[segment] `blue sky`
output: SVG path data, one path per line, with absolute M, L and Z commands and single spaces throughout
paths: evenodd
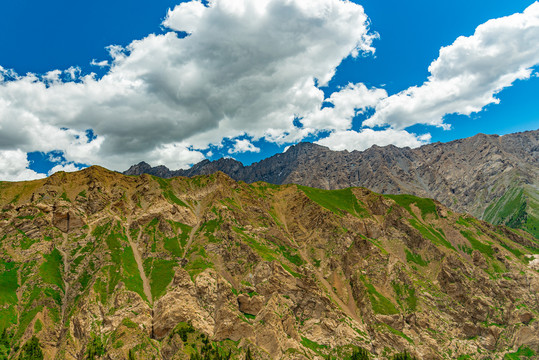
M 488 23 L 474 43 L 455 42 L 460 36 L 473 38 L 477 28 L 488 21 L 519 13 L 538 4 L 528 0 L 505 2 L 455 0 L 451 2 L 374 0 L 355 1 L 360 6 L 346 8 L 341 0 L 317 0 L 312 8 L 332 6 L 336 14 L 311 21 L 320 14 L 301 9 L 303 0 L 294 0 L 286 15 L 280 7 L 284 1 L 266 0 L 273 11 L 257 12 L 255 0 L 240 0 L 244 8 L 221 5 L 222 11 L 205 11 L 207 17 L 194 21 L 192 15 L 206 9 L 196 7 L 174 8 L 180 1 L 95 1 L 89 2 L 20 0 L 3 3 L 4 16 L 0 25 L 0 65 L 5 77 L 0 79 L 0 124 L 5 129 L 15 128 L 18 122 L 27 130 L 4 130 L 0 137 L 0 163 L 5 169 L 0 178 L 11 180 L 36 178 L 55 170 L 74 170 L 84 165 L 99 164 L 122 171 L 128 163 L 145 160 L 157 166 L 160 162 L 175 169 L 203 159 L 231 156 L 247 164 L 274 154 L 299 141 L 316 141 L 335 149 L 360 150 L 375 143 L 417 146 L 427 142 L 448 141 L 481 133 L 502 134 L 539 128 L 539 78 L 534 74 L 539 60 L 537 53 L 505 56 L 507 42 L 515 41 L 515 49 L 527 49 L 524 38 L 539 42 L 537 24 L 524 35 L 515 24 L 520 18 Z M 465 94 L 446 99 L 427 95 L 448 90 L 460 86 L 485 93 L 472 100 Z M 241 16 L 250 10 L 259 15 L 265 30 Z M 508 34 L 503 43 L 493 45 L 481 40 L 499 33 Z M 501 61 L 481 57 L 485 50 L 480 46 L 492 46 Z M 469 83 L 459 83 L 460 70 L 478 76 Z M 253 59 L 246 59 L 242 69 L 235 68 L 231 62 L 253 55 Z M 222 34 L 223 38 L 212 44 L 203 34 Z M 439 58 L 440 70 L 433 74 L 428 67 Z M 125 95 L 141 82 L 145 82 L 136 95 Z M 292 74 L 286 76 L 255 77 L 259 68 L 261 74 Z M 125 81 L 132 81 L 122 92 L 113 92 Z M 333 94 L 342 94 L 341 101 L 327 102 Z M 441 57 L 440 48 L 449 47 L 448 56 Z M 490 66 L 497 74 L 479 73 Z M 537 10 L 526 17 L 537 21 Z M 124 49 L 136 40 L 141 40 L 134 48 Z M 417 103 L 401 104 L 412 96 Z M 294 99 L 281 94 L 293 90 Z M 288 125 L 296 115 L 296 127 Z M 348 84 L 358 84 L 347 93 Z M 457 64 L 469 62 L 469 69 Z M 362 121 L 372 117 L 367 127 Z M 243 70 L 253 64 L 252 72 Z M 433 112 L 430 107 L 446 109 Z M 38 128 L 42 136 L 31 132 Z M 224 4 L 232 0 L 216 0 Z M 305 84 L 314 78 L 314 85 Z M 93 78 L 83 79 L 93 72 Z

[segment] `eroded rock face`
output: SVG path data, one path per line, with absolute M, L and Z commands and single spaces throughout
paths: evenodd
M 263 307 L 264 303 L 263 297 L 256 295 L 252 296 L 245 294 L 240 294 L 237 299 L 238 300 L 239 310 L 244 313 L 252 315 L 257 315 Z
M 85 224 L 81 216 L 77 215 L 74 211 L 63 208 L 53 209 L 53 216 L 52 221 L 53 225 L 63 232 L 67 233 L 76 229 L 78 229 L 85 225 Z
M 210 336 L 214 335 L 215 320 L 208 310 L 204 308 L 204 303 L 197 297 L 197 289 L 186 271 L 182 269 L 178 269 L 174 277 L 171 287 L 163 297 L 156 302 L 154 312 L 154 335 L 157 339 L 161 339 L 166 335 L 180 322 L 191 322 L 194 326 Z
M 363 346 L 377 359 L 406 350 L 423 359 L 445 359 L 466 355 L 504 355 L 524 346 L 539 352 L 537 329 L 539 276 L 529 258 L 539 247 L 536 240 L 528 234 L 494 226 L 465 215 L 453 213 L 435 200 L 386 196 L 358 188 L 332 193 L 290 185 L 248 184 L 234 181 L 221 173 L 204 177 L 163 180 L 148 176 L 128 177 L 96 167 L 76 173 L 62 174 L 31 184 L 0 184 L 0 268 L 3 294 L 0 315 L 9 322 L 19 348 L 33 336 L 37 336 L 47 359 L 82 359 L 93 346 L 105 351 L 104 358 L 187 359 L 205 344 L 228 347 L 236 359 L 244 359 L 248 348 L 256 359 L 308 359 L 348 352 L 351 345 Z

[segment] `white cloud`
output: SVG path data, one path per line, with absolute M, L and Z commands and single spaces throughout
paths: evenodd
M 48 172 L 48 176 L 60 171 L 69 172 L 74 172 L 82 169 L 82 168 L 72 163 L 68 163 L 66 164 L 59 164 L 55 166 Z
M 6 150 L 4 151 L 0 151 L 0 180 L 5 181 L 16 181 L 40 179 L 45 177 L 47 175 L 36 173 L 35 171 L 28 169 L 29 164 L 26 153 L 20 150 Z
M 213 0 L 206 6 L 197 1 L 183 3 L 169 12 L 163 25 L 174 31 L 134 41 L 127 47 L 109 46 L 110 69 L 100 80 L 93 74 L 81 76 L 75 67 L 62 72 L 53 70 L 44 76 L 14 76 L 2 68 L 0 78 L 0 149 L 20 149 L 25 152 L 61 150 L 68 162 L 96 164 L 121 171 L 139 160 L 158 161 L 173 168 L 203 158 L 199 150 L 207 149 L 210 144 L 217 145 L 224 139 L 247 135 L 255 141 L 262 138 L 279 143 L 297 141 L 318 128 L 298 128 L 292 124 L 296 117 L 305 118 L 312 115 L 312 126 L 336 128 L 335 124 L 326 117 L 313 115 L 320 109 L 325 96 L 319 87 L 327 84 L 344 58 L 364 52 L 373 52 L 372 41 L 375 36 L 368 33 L 368 20 L 361 6 L 345 0 Z M 338 115 L 349 121 L 352 104 L 348 104 Z M 85 129 L 92 129 L 97 137 L 88 143 L 85 134 Z M 191 34 L 182 39 L 175 31 L 186 31 Z M 331 101 L 339 101 L 336 94 Z
M 160 146 L 149 153 L 147 157 L 148 161 L 155 164 L 163 164 L 172 169 L 186 169 L 191 165 L 202 161 L 205 157 L 201 152 L 190 149 L 186 144 L 178 143 L 174 143 L 172 144 L 167 144 Z
M 430 140 L 401 130 L 416 123 L 444 126 L 443 115 L 451 113 L 470 114 L 498 101 L 494 95 L 518 79 L 526 79 L 532 75 L 530 68 L 539 62 L 539 3 L 535 2 L 524 13 L 490 21 L 478 27 L 473 36 L 459 38 L 451 45 L 441 49 L 439 58 L 428 67 L 431 75 L 425 83 L 389 97 L 384 89 L 370 89 L 362 84 L 350 84 L 325 99 L 321 87 L 326 86 L 344 58 L 374 51 L 372 44 L 375 35 L 368 33 L 368 20 L 361 6 L 344 0 L 212 0 L 206 5 L 194 0 L 181 4 L 169 11 L 163 23 L 171 31 L 134 41 L 125 48 L 115 45 L 108 47 L 110 60 L 91 62 L 97 66 L 109 66 L 106 75 L 98 79 L 94 73 L 82 76 L 79 68 L 72 67 L 64 71 L 52 70 L 41 76 L 30 74 L 22 76 L 0 67 L 0 152 L 14 151 L 21 160 L 30 151 L 61 151 L 67 163 L 98 164 L 118 171 L 142 160 L 175 168 L 183 168 L 204 158 L 203 151 L 212 145 L 218 148 L 225 138 L 234 140 L 230 153 L 259 150 L 250 142 L 262 139 L 280 144 L 299 141 L 308 135 L 328 131 L 333 132 L 318 143 L 335 148 L 362 149 L 371 144 L 417 146 Z M 356 132 L 351 130 L 353 117 L 368 108 L 376 108 L 374 116 L 363 123 L 369 126 L 390 125 L 390 129 L 375 133 L 369 129 Z M 19 164 L 7 163 L 12 169 L 3 168 L 0 178 L 36 177 L 41 175 L 27 172 L 27 159 Z M 89 140 L 85 134 L 90 128 L 98 136 Z M 294 126 L 294 119 L 300 119 L 302 127 Z M 186 37 L 178 35 L 178 31 L 188 32 Z M 332 106 L 322 108 L 325 101 Z M 245 136 L 252 140 L 239 140 Z
M 327 137 L 316 142 L 317 144 L 329 147 L 330 149 L 338 151 L 347 150 L 351 151 L 355 150 L 362 151 L 374 145 L 382 146 L 393 145 L 400 147 L 408 147 L 415 148 L 429 143 L 431 138 L 430 133 L 419 135 L 402 130 L 389 129 L 378 131 L 371 129 L 364 129 L 358 132 L 352 130 L 346 131 L 337 131 L 332 133 Z
M 374 107 L 383 99 L 387 97 L 387 92 L 382 89 L 369 89 L 363 84 L 349 84 L 338 92 L 334 92 L 326 102 L 332 104 L 332 107 L 326 107 L 306 116 L 302 121 L 303 126 L 314 129 L 335 130 L 346 130 L 351 128 L 353 119 L 357 114 L 362 113 L 365 109 Z
M 60 82 L 60 76 L 62 73 L 62 71 L 58 70 L 53 70 L 46 73 L 46 74 L 42 76 L 42 80 L 46 83 Z
M 228 150 L 228 153 L 231 154 L 238 153 L 253 152 L 257 153 L 260 152 L 260 148 L 259 148 L 252 144 L 249 140 L 245 139 L 236 139 L 234 144 L 232 148 Z
M 60 156 L 53 154 L 49 154 L 48 161 L 52 162 L 53 163 L 58 163 L 63 161 L 63 160 L 62 156 Z
M 109 65 L 109 64 L 108 60 L 97 61 L 96 59 L 92 59 L 92 62 L 91 60 L 90 65 L 99 67 L 103 68 L 104 67 L 108 67 Z
M 68 74 L 71 80 L 75 80 L 79 77 L 81 73 L 81 68 L 72 66 L 66 70 L 65 73 L 67 76 Z M 1 83 L 1 79 L 0 81 Z
M 429 67 L 430 77 L 422 86 L 409 88 L 380 102 L 373 117 L 364 122 L 365 126 L 390 125 L 398 130 L 418 123 L 448 127 L 443 121 L 444 115 L 454 113 L 466 115 L 481 111 L 486 105 L 499 102 L 495 95 L 503 89 L 513 84 L 516 80 L 529 78 L 532 73 L 532 67 L 539 63 L 539 2 L 534 2 L 522 13 L 491 20 L 477 27 L 475 33 L 469 37 L 459 37 L 452 45 L 441 48 L 439 56 Z

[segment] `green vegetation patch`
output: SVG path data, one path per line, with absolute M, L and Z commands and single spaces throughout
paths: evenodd
M 516 257 L 519 259 L 523 260 L 524 254 L 518 249 L 508 244 L 508 242 L 506 239 L 502 239 L 498 238 L 498 243 L 503 247 L 510 252 Z M 492 235 L 492 237 L 496 236 L 497 235 Z
M 392 286 L 396 295 L 396 299 L 399 304 L 413 312 L 417 309 L 418 297 L 417 299 L 415 288 L 405 283 L 403 284 L 395 282 L 392 282 Z
M 102 279 L 97 279 L 95 283 L 94 284 L 94 289 L 99 296 L 99 300 L 100 300 L 102 304 L 106 304 L 108 296 L 109 291 L 108 290 L 107 283 L 101 280 Z
M 504 195 L 497 201 L 489 205 L 484 214 L 484 219 L 489 222 L 495 224 L 504 224 L 512 228 L 519 228 L 529 232 L 536 238 L 539 238 L 539 219 L 537 214 L 539 213 L 539 207 L 536 190 L 527 190 L 526 188 L 514 187 L 506 191 Z
M 282 262 L 280 263 L 283 267 L 283 268 L 293 276 L 296 278 L 301 278 L 304 276 L 294 271 L 286 264 Z
M 295 249 L 288 248 L 284 246 L 280 245 L 282 246 L 279 246 L 279 250 L 288 261 L 297 266 L 301 266 L 305 263 L 304 262 L 300 255 L 299 255 Z
M 357 217 L 364 217 L 369 216 L 369 212 L 358 200 L 350 188 L 338 190 L 325 190 L 307 187 L 298 185 L 298 188 L 305 193 L 305 195 L 318 204 L 338 215 L 342 216 L 348 213 Z
M 61 199 L 67 202 L 71 202 L 71 201 L 68 196 L 66 192 L 64 191 L 60 196 Z
M 6 328 L 1 328 L 0 326 L 0 329 L 3 329 L 0 335 L 0 360 L 8 360 L 9 358 L 9 354 L 11 350 L 11 332 L 8 332 Z
M 315 353 L 320 354 L 321 354 L 321 350 L 327 350 L 328 348 L 328 346 L 319 344 L 316 342 L 309 339 L 305 337 L 302 337 L 301 344 L 307 348 L 308 348 L 314 351 Z
M 175 229 L 178 234 L 178 229 L 182 231 L 178 235 L 178 240 L 179 240 L 181 247 L 185 247 L 189 239 L 190 234 L 193 228 L 191 226 L 178 222 L 170 222 L 171 224 Z
M 531 349 L 528 347 L 520 347 L 517 351 L 513 353 L 509 353 L 504 356 L 504 360 L 516 360 L 527 359 L 531 359 L 535 358 L 536 353 Z
M 95 334 L 92 334 L 92 338 L 89 342 L 85 351 L 86 359 L 91 360 L 95 360 L 101 358 L 105 353 L 105 348 L 102 341 L 100 336 L 96 336 Z
M 81 285 L 81 290 L 84 291 L 88 285 L 92 277 L 88 272 L 88 271 L 85 270 L 79 278 L 78 281 Z
M 526 224 L 528 218 L 528 214 L 526 210 L 527 208 L 527 202 L 522 202 L 520 205 L 519 209 L 507 220 L 505 224 L 510 227 L 513 228 L 522 228 L 524 224 Z
M 11 305 L 7 306 L 3 306 L 0 310 L 0 329 L 5 329 L 9 328 L 12 324 L 16 324 L 17 322 L 17 312 L 15 308 L 15 305 Z
M 488 245 L 481 242 L 475 238 L 472 232 L 465 230 L 461 230 L 460 232 L 470 243 L 473 249 L 475 249 L 479 251 L 485 255 L 491 258 L 493 258 L 494 251 L 493 250 L 491 245 Z
M 377 291 L 373 285 L 369 283 L 367 279 L 363 276 L 360 277 L 366 288 L 371 304 L 373 311 L 377 313 L 385 315 L 389 315 L 398 314 L 399 312 L 393 303 L 387 298 Z
M 207 335 L 198 331 L 189 323 L 182 322 L 177 325 L 171 333 L 170 337 L 178 337 L 182 344 L 178 358 L 186 359 L 199 360 L 206 359 L 210 360 L 239 359 L 253 360 L 260 358 L 253 355 L 250 350 L 247 350 L 247 354 L 238 347 L 239 341 L 235 342 L 230 340 L 218 341 L 211 341 Z M 136 346 L 133 350 L 137 348 Z
M 458 220 L 456 222 L 457 224 L 462 225 L 466 227 L 472 227 L 473 225 L 470 220 L 462 216 L 460 216 Z
M 60 292 L 51 288 L 47 287 L 43 289 L 43 294 L 49 297 L 54 300 L 57 305 L 60 306 L 62 305 L 62 296 Z
M 44 357 L 39 341 L 35 336 L 33 336 L 29 341 L 25 343 L 18 358 L 20 360 L 42 360 Z
M 37 314 L 43 310 L 43 306 L 42 305 L 38 306 L 37 306 L 30 310 L 22 313 L 21 312 L 19 324 L 17 328 L 17 331 L 15 335 L 15 339 L 19 339 L 23 334 Z
M 144 262 L 145 271 L 150 279 L 151 294 L 154 300 L 160 298 L 165 292 L 167 287 L 173 279 L 174 273 L 174 268 L 177 264 L 176 261 L 171 260 L 159 259 L 146 259 L 145 264 Z
M 27 236 L 24 232 L 18 229 L 18 233 L 17 237 L 21 236 L 20 242 L 20 246 L 22 250 L 26 250 L 30 248 L 30 247 L 39 240 L 35 239 L 32 239 Z
M 262 244 L 246 234 L 243 229 L 237 227 L 233 227 L 233 229 L 236 233 L 240 234 L 243 239 L 254 251 L 258 253 L 261 258 L 266 261 L 272 261 L 277 259 L 276 251 L 263 244 Z
M 421 198 L 416 196 L 403 194 L 405 195 L 383 195 L 387 198 L 394 200 L 397 204 L 406 209 L 409 213 L 415 217 L 410 205 L 413 204 L 419 208 L 424 219 L 427 214 L 434 214 L 437 219 L 438 217 L 436 209 L 436 205 L 432 199 L 425 198 Z
M 92 232 L 92 236 L 93 236 L 97 239 L 99 239 L 103 237 L 107 232 L 109 229 L 111 225 L 111 223 L 110 222 L 103 225 L 100 225 L 96 226 Z
M 410 344 L 414 344 L 414 341 L 409 337 L 402 332 L 396 329 L 395 329 L 389 325 L 384 323 L 378 323 L 379 329 L 386 329 L 390 332 L 403 338 L 409 342 Z
M 123 280 L 125 284 L 127 289 L 135 292 L 139 294 L 142 299 L 147 299 L 143 289 L 143 285 L 138 266 L 134 257 L 132 247 L 127 247 L 122 254 L 122 262 L 124 271 L 123 274 Z
M 0 259 L 0 305 L 11 304 L 17 304 L 17 295 L 16 293 L 19 286 L 18 284 L 17 275 L 18 266 L 13 262 L 6 262 Z
M 106 274 L 108 271 L 108 280 L 104 287 L 99 280 L 96 283 L 96 291 L 101 294 L 101 300 L 104 304 L 108 296 L 114 289 L 119 281 L 122 280 L 128 290 L 138 293 L 142 299 L 146 299 L 143 289 L 143 285 L 139 270 L 133 253 L 133 249 L 128 245 L 128 241 L 119 222 L 106 237 L 106 243 L 110 251 L 111 260 L 114 265 L 106 266 L 101 269 Z M 123 271 L 117 272 L 118 267 Z
M 523 201 L 525 204 L 525 200 L 523 197 L 523 193 L 524 193 L 522 188 L 513 187 L 504 193 L 504 194 L 497 202 L 493 203 L 487 207 L 483 216 L 485 220 L 494 224 L 499 224 L 503 223 L 519 210 Z
M 154 176 L 153 179 L 158 182 L 159 185 L 162 191 L 163 196 L 170 202 L 178 205 L 184 207 L 189 207 L 186 203 L 179 199 L 175 194 L 170 183 L 170 180 L 168 180 L 157 177 Z
M 187 270 L 190 275 L 191 279 L 194 280 L 200 273 L 209 268 L 213 268 L 215 266 L 211 262 L 205 259 L 201 258 L 197 258 L 192 261 L 188 261 L 190 262 L 185 266 L 186 272 Z
M 39 269 L 39 274 L 45 283 L 57 285 L 60 289 L 64 290 L 64 283 L 62 277 L 62 265 L 63 261 L 62 256 L 58 249 L 54 248 L 52 252 L 48 255 L 44 255 L 45 260 Z
M 201 232 L 203 231 L 205 235 L 208 239 L 209 241 L 215 243 L 220 241 L 214 235 L 216 230 L 218 230 L 223 222 L 221 218 L 217 219 L 213 219 L 206 222 L 202 224 L 198 231 Z
M 423 237 L 428 239 L 432 241 L 433 243 L 437 244 L 442 245 L 452 250 L 456 250 L 450 242 L 446 240 L 446 239 L 442 232 L 433 228 L 433 227 L 428 225 L 424 225 L 415 219 L 409 219 L 410 224 L 420 232 Z
M 423 260 L 423 259 L 420 254 L 413 253 L 411 252 L 407 249 L 405 249 L 406 257 L 407 262 L 412 262 L 417 264 L 421 266 L 428 266 L 428 261 Z
M 37 319 L 34 324 L 34 331 L 35 333 L 39 333 L 43 328 L 43 324 L 40 319 Z
M 179 243 L 179 239 L 175 237 L 171 238 L 165 238 L 164 241 L 164 248 L 172 254 L 177 257 L 181 257 L 183 254 L 182 248 L 181 248 Z

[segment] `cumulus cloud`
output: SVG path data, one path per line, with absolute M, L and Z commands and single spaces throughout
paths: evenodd
M 163 23 L 170 31 L 160 35 L 150 35 L 125 47 L 109 46 L 108 72 L 99 79 L 94 74 L 82 75 L 75 67 L 64 71 L 53 70 L 45 75 L 30 74 L 21 76 L 0 68 L 0 150 L 20 149 L 25 152 L 60 150 L 68 162 L 96 164 L 121 171 L 133 163 L 143 160 L 164 164 L 172 168 L 184 167 L 203 158 L 201 151 L 224 140 L 246 135 L 255 141 L 262 138 L 279 143 L 296 141 L 321 127 L 339 128 L 326 116 L 313 116 L 320 109 L 325 97 L 320 87 L 327 84 L 344 58 L 374 51 L 372 44 L 375 35 L 369 34 L 368 19 L 361 6 L 345 0 L 214 0 L 204 4 L 199 1 L 185 2 L 169 11 Z M 296 118 L 309 118 L 313 127 L 299 128 L 293 124 Z M 348 121 L 352 105 L 347 104 L 338 115 Z M 96 137 L 86 137 L 86 129 L 92 129 Z M 339 97 L 330 99 L 338 108 Z M 355 91 L 370 92 L 360 86 Z M 106 64 L 95 61 L 97 67 Z
M 150 163 L 159 164 L 167 164 L 172 169 L 187 168 L 189 164 L 193 164 L 201 161 L 206 157 L 201 152 L 191 149 L 185 143 L 172 143 L 170 144 L 165 144 L 158 147 L 147 154 L 147 158 Z
M 314 129 L 335 130 L 346 130 L 352 128 L 352 121 L 355 116 L 369 108 L 375 107 L 381 100 L 387 97 L 387 92 L 382 89 L 369 89 L 363 84 L 349 84 L 338 92 L 334 92 L 325 102 L 333 106 L 323 108 L 311 114 L 309 114 L 301 121 L 304 126 Z
M 454 113 L 468 115 L 481 111 L 486 105 L 500 102 L 496 96 L 501 90 L 513 84 L 516 80 L 529 78 L 532 74 L 532 67 L 539 63 L 539 2 L 534 2 L 522 13 L 491 20 L 477 27 L 475 33 L 469 37 L 460 37 L 451 45 L 441 48 L 439 56 L 429 67 L 430 76 L 422 86 L 410 88 L 381 101 L 376 107 L 376 113 L 362 124 L 370 127 L 388 124 L 397 129 L 402 129 L 418 123 L 447 127 L 443 120 L 444 115 Z
M 332 79 L 339 65 L 345 57 L 374 52 L 372 44 L 377 35 L 369 32 L 369 20 L 360 5 L 344 0 L 212 0 L 205 3 L 194 0 L 180 4 L 168 12 L 163 23 L 168 32 L 159 35 L 151 34 L 124 47 L 113 45 L 108 47 L 110 59 L 91 63 L 96 66 L 107 67 L 107 73 L 99 79 L 94 73 L 83 75 L 78 67 L 22 76 L 0 66 L 0 152 L 5 165 L 1 179 L 17 179 L 43 176 L 27 170 L 26 152 L 60 152 L 65 160 L 57 169 L 68 164 L 98 164 L 118 171 L 142 160 L 175 168 L 184 168 L 203 159 L 205 153 L 211 146 L 219 148 L 225 138 L 231 140 L 230 153 L 261 151 L 251 143 L 262 139 L 280 144 L 297 142 L 309 135 L 330 132 L 329 136 L 318 142 L 336 149 L 363 149 L 373 144 L 383 145 L 418 146 L 429 141 L 429 135 L 416 135 L 403 130 L 417 123 L 444 126 L 443 115 L 451 113 L 470 114 L 498 101 L 494 95 L 517 80 L 531 77 L 531 67 L 539 62 L 539 3 L 535 2 L 522 13 L 490 21 L 478 27 L 473 36 L 458 38 L 451 46 L 441 48 L 439 58 L 428 67 L 431 74 L 425 83 L 389 97 L 383 89 L 368 88 L 363 84 L 349 84 L 325 98 L 322 89 Z M 373 107 L 376 113 L 363 124 L 370 127 L 390 125 L 385 131 L 352 130 L 353 118 Z M 12 157 L 21 160 L 19 164 L 7 159 Z
M 247 139 L 236 139 L 234 144 L 233 147 L 228 150 L 228 153 L 231 154 L 238 153 L 253 152 L 257 153 L 260 152 L 260 148 L 257 147 L 253 144 Z
M 364 129 L 360 131 L 347 130 L 349 131 L 337 131 L 332 133 L 327 137 L 316 142 L 317 144 L 329 147 L 330 149 L 339 151 L 346 150 L 355 150 L 362 151 L 374 145 L 382 146 L 391 145 L 402 147 L 408 147 L 415 148 L 429 143 L 432 136 L 428 133 L 419 135 L 402 130 L 388 129 L 377 131 L 370 129 Z
M 49 176 L 55 173 L 60 171 L 69 172 L 74 172 L 82 169 L 81 168 L 75 164 L 71 163 L 66 163 L 68 164 L 59 164 L 54 166 L 48 173 Z
M 26 153 L 20 150 L 5 150 L 0 152 L 0 179 L 4 181 L 16 181 L 40 179 L 45 177 L 47 175 L 38 173 L 32 170 L 28 169 L 29 164 Z

